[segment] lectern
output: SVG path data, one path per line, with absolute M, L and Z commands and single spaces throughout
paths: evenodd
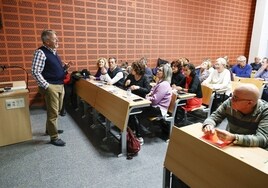
M 30 140 L 32 139 L 32 133 L 30 120 L 29 107 L 29 92 L 26 88 L 26 85 L 24 81 L 17 81 L 13 82 L 0 82 L 0 92 L 1 90 L 0 97 L 0 146 L 4 146 Z

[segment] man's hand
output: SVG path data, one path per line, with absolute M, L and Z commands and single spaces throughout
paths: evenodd
M 225 130 L 217 129 L 215 129 L 217 136 L 219 139 L 225 142 L 233 142 L 235 139 L 235 135 Z
M 207 125 L 201 130 L 205 133 L 203 134 L 214 134 L 215 132 L 214 126 L 207 124 L 209 125 Z
M 64 63 L 64 68 L 66 71 L 70 68 L 73 63 L 71 61 L 67 63 Z

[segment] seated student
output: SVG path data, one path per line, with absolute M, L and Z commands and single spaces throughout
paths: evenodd
M 142 57 L 139 61 L 143 63 L 145 66 L 145 77 L 146 75 L 151 83 L 153 80 L 153 75 L 152 71 L 147 65 L 147 59 L 144 57 Z
M 125 81 L 124 85 L 125 87 L 130 89 L 132 93 L 133 93 L 141 97 L 145 98 L 146 94 L 148 94 L 149 93 L 151 88 L 149 80 L 147 76 L 145 76 L 145 64 L 141 61 L 137 61 L 139 62 L 133 62 L 131 66 L 131 74 L 128 75 Z M 130 125 L 133 125 L 135 129 L 136 135 L 137 136 L 139 140 L 141 145 L 143 144 L 143 139 L 139 138 L 141 137 L 140 130 L 139 122 L 138 121 L 136 115 L 133 115 L 129 117 L 129 121 Z
M 226 67 L 224 67 L 230 71 L 231 81 L 234 81 L 234 75 L 232 71 L 232 66 L 230 64 L 228 56 L 227 57 L 226 55 L 222 57 L 226 60 Z
M 268 103 L 258 98 L 260 96 L 259 89 L 255 85 L 251 84 L 244 84 L 239 86 L 234 90 L 232 98 L 230 98 L 223 103 L 211 116 L 204 121 L 202 130 L 206 134 L 216 134 L 220 139 L 224 141 L 231 142 L 236 145 L 246 146 L 251 147 L 260 147 L 268 150 Z M 215 129 L 215 127 L 221 123 L 226 117 L 228 122 L 226 130 Z
M 227 94 L 228 95 L 230 94 L 231 90 L 231 78 L 229 70 L 226 69 L 226 61 L 225 59 L 220 57 L 220 58 L 217 59 L 214 65 L 215 68 L 213 72 L 209 76 L 209 77 L 201 83 L 204 85 L 206 85 L 211 88 L 215 90 L 222 89 L 228 89 Z
M 206 79 L 207 79 L 209 75 L 213 72 L 214 68 L 212 66 L 210 59 L 206 59 L 204 60 L 203 60 L 201 65 L 196 67 L 196 73 L 199 78 L 199 79 L 201 83 Z
M 186 101 L 186 105 L 182 107 L 184 109 L 179 111 L 180 107 L 177 114 L 181 120 L 184 118 L 184 111 L 190 111 L 194 108 L 200 107 L 202 104 L 202 93 L 201 84 L 199 79 L 197 75 L 196 76 L 195 68 L 193 64 L 190 63 L 183 66 L 184 72 L 186 77 L 184 78 L 182 83 L 183 87 L 178 86 L 172 88 L 176 90 L 191 93 L 195 93 L 196 95 L 196 97 L 189 99 Z
M 243 77 L 250 78 L 252 70 L 252 67 L 246 62 L 247 60 L 245 56 L 239 56 L 237 59 L 237 64 L 232 67 L 232 72 L 238 77 Z
M 172 71 L 171 86 L 174 87 L 178 86 L 182 86 L 182 82 L 185 77 L 182 73 L 182 67 L 183 63 L 182 59 L 178 59 L 178 60 L 172 62 L 171 65 Z
M 180 58 L 177 60 L 181 62 L 181 65 L 182 67 L 190 62 L 190 60 L 188 58 L 184 57 Z M 184 74 L 183 69 L 182 70 L 182 74 Z
M 102 71 L 104 72 L 109 69 L 108 63 L 106 58 L 101 57 L 97 59 L 97 66 L 98 68 L 96 74 L 94 76 L 90 76 L 91 79 L 100 80 L 101 75 Z
M 130 66 L 128 62 L 123 62 L 125 63 L 122 63 L 120 67 L 123 72 L 125 78 L 126 77 L 131 73 L 131 64 Z
M 117 64 L 117 59 L 114 57 L 112 57 L 108 59 L 109 67 L 108 71 L 104 69 L 101 70 L 101 74 L 102 74 L 100 78 L 102 80 L 107 81 L 108 84 L 114 85 L 122 88 L 124 83 L 124 76 L 123 72 L 119 66 Z
M 157 60 L 157 64 L 155 68 L 152 68 L 152 72 L 154 76 L 157 74 L 158 67 L 163 64 L 167 64 L 165 63 L 169 64 L 169 61 L 161 59 L 162 58 L 158 58 Z
M 131 74 L 128 75 L 124 83 L 124 85 L 125 87 L 130 89 L 132 93 L 133 93 L 144 98 L 145 98 L 146 94 L 148 94 L 149 93 L 151 88 L 149 80 L 147 76 L 145 76 L 145 66 L 143 62 L 141 61 L 137 61 L 139 62 L 133 62 L 131 66 Z
M 171 67 L 167 64 L 163 64 L 158 68 L 156 76 L 159 80 L 156 84 L 151 90 L 149 94 L 146 95 L 146 99 L 150 100 L 152 104 L 148 107 L 142 108 L 142 113 L 138 115 L 137 114 L 138 121 L 138 125 L 136 126 L 140 126 L 139 123 L 142 119 L 146 119 L 149 117 L 162 117 L 166 115 L 171 101 L 172 93 L 172 89 L 170 86 L 171 77 L 172 73 Z M 143 141 L 143 139 L 140 134 L 136 136 L 140 137 L 138 139 Z
M 266 58 L 263 58 L 263 62 L 261 68 L 256 72 L 254 77 L 257 79 L 264 80 L 264 81 L 268 81 L 268 58 L 264 57 Z M 263 91 L 262 98 L 263 99 L 266 101 L 268 101 L 268 89 L 266 85 Z
M 219 104 L 228 98 L 231 92 L 231 74 L 229 70 L 225 68 L 226 66 L 226 60 L 223 58 L 221 57 L 217 59 L 214 65 L 215 69 L 212 74 L 210 74 L 208 78 L 202 82 L 202 85 L 205 85 L 213 89 L 213 90 L 226 89 L 225 95 L 217 95 L 213 102 L 212 108 L 211 110 L 212 112 L 217 108 Z
M 257 57 L 255 57 L 254 60 L 255 61 L 250 64 L 252 68 L 252 71 L 257 71 L 261 68 L 262 64 L 261 62 L 261 58 Z
M 257 72 L 256 72 L 254 77 L 261 80 L 268 81 L 268 58 L 264 57 L 266 58 L 263 58 L 263 62 L 262 65 Z

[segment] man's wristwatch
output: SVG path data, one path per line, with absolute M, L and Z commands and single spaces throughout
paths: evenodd
M 237 144 L 239 140 L 239 139 L 238 135 L 235 135 L 235 139 L 233 141 L 234 144 Z

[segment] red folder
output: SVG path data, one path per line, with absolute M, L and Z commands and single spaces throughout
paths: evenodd
M 223 141 L 218 138 L 217 134 L 206 134 L 201 137 L 201 138 L 214 145 L 220 148 L 222 148 L 232 143 L 230 141 L 226 142 Z

